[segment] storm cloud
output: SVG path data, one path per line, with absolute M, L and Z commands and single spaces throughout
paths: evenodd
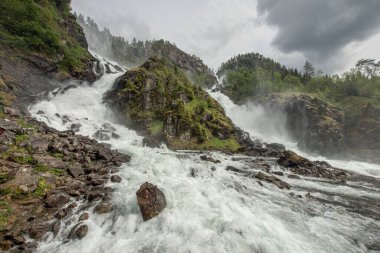
M 363 41 L 380 30 L 380 0 L 367 0 L 363 1 L 349 0 L 319 0 L 315 1 L 299 0 L 258 0 L 257 7 L 258 13 L 265 16 L 264 18 L 267 23 L 276 27 L 278 31 L 271 44 L 278 48 L 284 53 L 288 53 L 296 51 L 301 52 L 308 58 L 317 62 L 320 62 L 341 54 L 345 46 L 356 41 Z
M 238 54 L 252 52 L 256 52 L 272 58 L 289 67 L 301 68 L 307 58 L 317 67 L 327 73 L 340 73 L 351 68 L 360 58 L 375 58 L 380 60 L 380 0 L 198 0 L 90 0 L 72 0 L 73 11 L 92 17 L 100 27 L 108 27 L 114 35 L 122 36 L 130 40 L 134 37 L 138 39 L 165 39 L 175 43 L 179 47 L 189 53 L 200 57 L 212 68 L 217 69 L 221 63 Z

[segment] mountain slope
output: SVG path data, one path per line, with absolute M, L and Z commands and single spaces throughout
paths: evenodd
M 190 55 L 183 51 L 173 44 L 168 41 L 160 40 L 149 40 L 143 41 L 134 39 L 131 43 L 122 37 L 113 36 L 108 29 L 99 30 L 98 25 L 90 17 L 85 21 L 84 16 L 80 15 L 76 17 L 79 23 L 83 28 L 87 38 L 89 38 L 89 48 L 124 65 L 134 67 L 143 63 L 149 58 L 153 56 L 163 59 L 165 59 L 183 70 L 191 81 L 197 85 L 207 88 L 211 88 L 217 81 L 213 72 L 208 66 L 206 66 L 200 58 L 194 55 Z

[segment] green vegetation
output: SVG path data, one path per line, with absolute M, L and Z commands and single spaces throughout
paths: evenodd
M 340 76 L 336 75 L 331 76 L 322 74 L 321 71 L 316 71 L 310 62 L 306 61 L 302 71 L 287 68 L 269 58 L 266 58 L 258 54 L 246 54 L 237 56 L 224 63 L 218 71 L 219 77 L 224 77 L 223 85 L 224 83 L 223 92 L 236 102 L 243 102 L 248 99 L 264 97 L 274 93 L 305 93 L 323 100 L 341 109 L 346 113 L 351 113 L 370 104 L 376 107 L 380 108 L 380 63 L 372 59 L 365 59 L 358 62 L 354 68 Z
M 2 0 L 0 3 L 0 44 L 4 45 L 23 52 L 37 53 L 58 62 L 58 65 L 61 70 L 80 71 L 84 67 L 84 63 L 88 61 L 91 57 L 86 48 L 82 47 L 78 41 L 68 31 L 73 30 L 71 26 L 75 26 L 75 19 L 70 13 L 70 1 L 48 0 Z
M 100 30 L 97 24 L 89 17 L 85 20 L 84 16 L 74 14 L 77 18 L 78 23 L 83 27 L 90 44 L 89 47 L 102 55 L 106 56 L 123 65 L 132 66 L 137 66 L 143 63 L 149 58 L 154 56 L 166 60 L 176 66 L 185 70 L 192 82 L 203 87 L 215 84 L 216 80 L 211 69 L 204 64 L 200 58 L 194 55 L 189 55 L 176 47 L 176 45 L 164 40 L 145 40 L 145 41 L 134 39 L 131 41 L 126 40 L 122 37 L 113 36 L 107 28 Z M 187 61 L 184 65 L 183 61 Z
M 52 168 L 39 164 L 37 164 L 34 168 L 34 172 L 47 173 L 49 173 L 56 176 L 60 176 L 64 174 L 64 170 L 57 168 Z
M 1 230 L 5 227 L 8 222 L 8 219 L 10 215 L 11 215 L 13 211 L 8 202 L 2 199 L 0 199 L 0 230 Z
M 124 111 L 127 117 L 131 119 L 135 126 L 146 130 L 149 135 L 157 137 L 164 137 L 169 146 L 174 148 L 181 149 L 191 148 L 192 149 L 220 149 L 237 150 L 238 146 L 234 133 L 232 122 L 226 117 L 223 108 L 203 90 L 199 87 L 194 86 L 180 69 L 173 67 L 169 63 L 154 57 L 138 68 L 130 70 L 124 75 L 120 81 L 118 89 L 111 92 L 108 96 L 112 101 L 115 98 Z
M 21 143 L 21 142 L 29 139 L 29 135 L 25 134 L 21 134 L 23 135 L 17 135 L 15 139 L 16 143 L 17 144 Z
M 33 195 L 40 197 L 43 197 L 48 191 L 50 187 L 47 183 L 45 179 L 41 178 L 38 183 L 37 189 L 33 192 Z

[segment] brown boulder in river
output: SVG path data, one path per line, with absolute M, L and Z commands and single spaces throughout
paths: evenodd
M 158 187 L 154 185 L 147 182 L 140 186 L 140 189 L 136 192 L 138 204 L 139 204 L 141 213 L 142 213 L 143 219 L 145 221 L 149 220 L 157 216 L 166 206 L 166 200 L 164 195 L 162 191 L 158 189 Z

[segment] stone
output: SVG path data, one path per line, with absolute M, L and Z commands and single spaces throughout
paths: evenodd
M 221 163 L 221 162 L 220 160 L 216 160 L 213 158 L 205 155 L 201 155 L 200 158 L 202 160 L 211 162 L 216 163 Z
M 80 216 L 78 220 L 78 221 L 82 221 L 90 219 L 89 218 L 89 213 L 87 212 L 83 212 Z
M 55 238 L 56 235 L 57 236 L 58 233 L 60 229 L 61 225 L 61 219 L 60 221 L 59 219 L 55 221 L 52 226 L 51 230 Z
M 14 234 L 15 233 L 10 233 L 12 234 L 8 234 L 3 237 L 5 238 L 3 239 L 8 240 L 12 242 L 16 245 L 21 245 L 25 243 L 26 241 L 26 240 L 23 236 Z
M 84 175 L 84 170 L 81 168 L 77 167 L 75 168 L 71 167 L 67 169 L 67 172 L 74 178 L 76 178 L 82 175 Z
M 120 176 L 116 175 L 112 175 L 110 179 L 112 183 L 113 182 L 115 183 L 119 183 L 123 180 L 122 179 Z
M 77 239 L 81 240 L 82 239 L 87 235 L 88 231 L 88 226 L 84 224 L 80 223 L 77 223 L 70 231 L 68 237 L 70 239 Z
M 0 250 L 7 251 L 9 251 L 12 247 L 12 242 L 9 240 L 3 240 L 5 241 L 1 241 L 0 244 Z
M 101 202 L 101 203 L 95 206 L 93 212 L 98 214 L 102 214 L 109 213 L 112 209 L 112 207 L 111 203 L 107 202 Z
M 140 189 L 136 192 L 138 204 L 139 204 L 140 210 L 144 221 L 150 220 L 158 215 L 163 211 L 166 206 L 166 201 L 165 196 L 161 190 L 156 186 L 150 183 L 146 182 L 140 186 Z
M 69 196 L 66 195 L 62 193 L 57 193 L 59 194 L 53 194 L 47 197 L 44 201 L 45 204 L 49 207 L 60 207 L 64 205 L 69 202 L 70 199 Z
M 30 227 L 28 231 L 29 232 L 29 236 L 33 239 L 37 240 L 41 240 L 44 236 L 49 230 L 50 229 L 50 225 L 48 224 L 43 223 L 39 224 L 35 224 Z
M 264 180 L 271 183 L 276 185 L 278 188 L 282 189 L 287 188 L 285 189 L 290 189 L 290 185 L 287 183 L 273 176 L 264 174 L 265 173 L 259 172 L 255 175 L 255 178 L 262 180 Z

